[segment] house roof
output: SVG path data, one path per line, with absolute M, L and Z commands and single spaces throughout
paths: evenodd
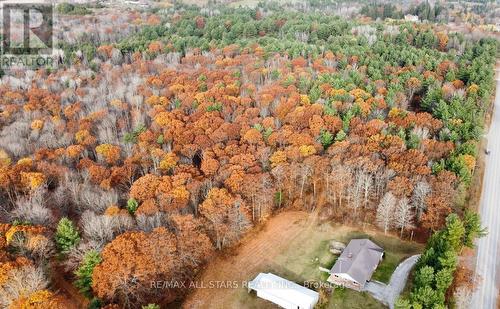
M 362 285 L 370 279 L 380 260 L 381 256 L 383 253 L 383 249 L 368 239 L 352 239 L 337 260 L 330 272 L 332 274 L 347 274 L 357 282 Z
M 299 285 L 295 283 L 282 278 L 271 273 L 259 273 L 259 275 L 253 280 L 248 283 L 248 287 L 256 291 L 265 291 L 268 295 L 272 295 L 273 297 L 305 307 L 316 304 L 319 298 L 319 294 L 316 292 Z

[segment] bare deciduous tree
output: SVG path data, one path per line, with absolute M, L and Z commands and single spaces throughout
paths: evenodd
M 420 220 L 421 216 L 425 210 L 426 207 L 425 200 L 427 196 L 431 191 L 431 187 L 429 185 L 426 181 L 421 181 L 416 184 L 416 185 L 414 189 L 411 201 L 416 210 L 417 221 L 418 220 Z
M 396 198 L 391 192 L 387 192 L 382 199 L 379 204 L 377 210 L 376 221 L 378 226 L 384 229 L 385 234 L 394 224 L 394 210 L 396 206 Z
M 86 237 L 103 245 L 112 240 L 114 235 L 113 230 L 113 221 L 111 217 L 106 215 L 102 216 L 98 215 L 91 211 L 85 211 L 81 217 L 81 225 L 83 228 L 83 233 Z
M 16 203 L 16 207 L 12 210 L 11 215 L 12 219 L 16 219 L 21 221 L 25 221 L 37 225 L 44 225 L 53 222 L 53 217 L 51 211 L 45 206 L 44 195 L 45 190 L 40 188 L 28 196 L 19 198 Z
M 409 228 L 413 226 L 413 220 L 414 216 L 413 211 L 413 206 L 409 202 L 408 198 L 404 197 L 399 200 L 399 201 L 395 210 L 394 215 L 395 226 L 400 229 L 400 237 L 402 237 L 404 229 Z

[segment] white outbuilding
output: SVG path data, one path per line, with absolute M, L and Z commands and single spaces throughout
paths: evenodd
M 319 294 L 316 292 L 299 285 L 295 283 L 282 278 L 271 273 L 259 273 L 259 275 L 253 280 L 248 283 L 248 289 L 256 291 L 258 297 L 265 299 L 274 303 L 283 308 L 292 309 L 313 309 L 319 299 Z

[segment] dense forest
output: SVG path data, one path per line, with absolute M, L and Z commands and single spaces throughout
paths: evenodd
M 429 24 L 370 22 L 344 19 L 317 11 L 283 11 L 275 2 L 252 9 L 224 7 L 200 8 L 176 4 L 172 8 L 111 13 L 104 8 L 75 17 L 81 9 L 67 8 L 71 18 L 58 20 L 59 64 L 49 69 L 4 71 L 0 84 L 0 260 L 0 308 L 69 308 L 68 300 L 54 290 L 50 273 L 58 268 L 95 307 L 118 308 L 155 308 L 183 298 L 190 291 L 180 288 L 152 290 L 149 282 L 157 280 L 190 282 L 213 254 L 235 245 L 247 231 L 276 212 L 292 209 L 320 212 L 330 220 L 348 224 L 371 223 L 382 231 L 406 237 L 413 232 L 425 238 L 434 233 L 428 244 L 429 252 L 420 263 L 411 299 L 402 299 L 398 305 L 431 308 L 436 303 L 445 304 L 445 295 L 455 271 L 457 251 L 482 232 L 476 215 L 465 210 L 465 197 L 475 169 L 478 147 L 494 88 L 494 65 L 499 43 L 492 39 L 474 40 Z M 446 266 L 440 256 L 448 256 Z
M 408 1 L 403 1 L 399 3 L 381 0 L 383 1 L 367 1 L 360 9 L 360 14 L 376 19 L 400 19 L 407 15 L 413 15 L 418 17 L 421 21 L 445 23 L 454 22 L 465 22 L 479 25 L 490 23 L 495 24 L 500 16 L 496 8 L 498 4 L 494 1 L 440 1 L 433 3 L 427 0 L 414 2 Z
M 365 5 L 360 12 L 365 15 L 374 18 L 383 18 L 381 19 L 392 18 L 401 19 L 405 14 L 409 14 L 417 16 L 422 20 L 432 21 L 433 22 L 438 21 L 441 17 L 443 20 L 446 16 L 439 16 L 444 12 L 446 7 L 439 3 L 433 6 L 427 1 L 422 2 L 416 6 L 412 6 L 405 10 L 398 8 L 395 4 L 389 3 L 391 2 L 377 5 L 373 3 Z

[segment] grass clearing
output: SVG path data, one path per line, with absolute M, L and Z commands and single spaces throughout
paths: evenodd
M 389 283 L 392 274 L 400 262 L 403 261 L 406 256 L 400 256 L 399 254 L 395 254 L 391 252 L 389 252 L 384 255 L 384 258 L 372 276 L 372 280 L 379 281 L 385 283 Z
M 370 309 L 387 308 L 385 306 L 373 298 L 369 293 L 365 292 L 358 292 L 350 289 L 344 288 L 336 288 L 333 292 L 329 300 L 328 304 L 325 308 L 329 309 L 340 308 L 365 309 Z

